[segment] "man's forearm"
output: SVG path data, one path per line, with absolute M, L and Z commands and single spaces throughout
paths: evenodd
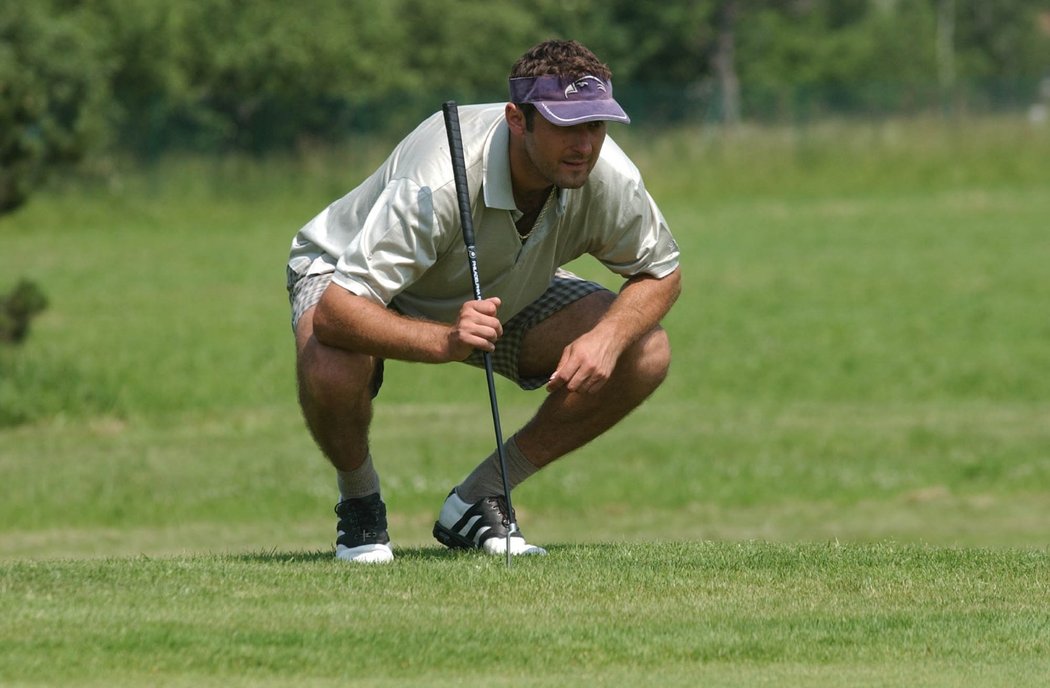
M 660 279 L 645 275 L 636 276 L 628 280 L 603 318 L 596 326 L 594 330 L 602 330 L 621 342 L 621 351 L 627 348 L 645 334 L 655 328 L 666 315 L 680 294 L 681 288 L 680 268 Z
M 441 323 L 408 318 L 334 285 L 325 292 L 314 313 L 314 333 L 318 341 L 326 345 L 358 353 L 398 360 L 438 363 L 447 361 L 447 342 L 449 326 Z

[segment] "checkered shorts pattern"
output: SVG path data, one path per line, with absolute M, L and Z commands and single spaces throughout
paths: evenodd
M 515 382 L 521 388 L 527 390 L 537 389 L 547 383 L 548 377 L 519 377 L 518 372 L 518 361 L 524 336 L 530 328 L 583 297 L 595 292 L 607 290 L 601 285 L 584 279 L 566 270 L 558 269 L 548 288 L 541 296 L 504 324 L 504 332 L 491 355 L 494 371 Z M 318 303 L 324 291 L 332 280 L 332 273 L 302 277 L 289 269 L 287 276 L 287 286 L 292 314 L 291 321 L 293 333 L 299 320 L 306 310 Z M 485 360 L 481 351 L 474 351 L 464 362 L 483 369 Z M 381 376 L 375 386 L 373 397 L 378 392 Z
M 518 362 L 524 336 L 532 327 L 581 298 L 595 292 L 606 290 L 603 286 L 579 277 L 569 271 L 558 269 L 550 285 L 542 295 L 504 324 L 503 333 L 491 355 L 494 371 L 515 382 L 521 389 L 528 390 L 536 389 L 548 383 L 548 376 L 522 377 L 518 375 Z M 484 367 L 483 353 L 475 350 L 464 362 L 477 367 Z
M 291 325 L 293 333 L 296 331 L 297 323 L 305 311 L 318 303 L 325 290 L 332 280 L 334 273 L 327 273 L 315 275 L 302 276 L 287 267 L 287 287 L 291 309 Z

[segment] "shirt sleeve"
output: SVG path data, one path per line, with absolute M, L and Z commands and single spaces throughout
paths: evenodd
M 679 249 L 661 212 L 639 179 L 623 193 L 613 195 L 607 199 L 609 214 L 606 221 L 606 231 L 602 233 L 602 241 L 591 248 L 590 253 L 612 271 L 625 277 L 647 274 L 657 278 L 665 277 L 679 266 Z
M 434 264 L 440 252 L 438 226 L 430 187 L 421 186 L 409 179 L 393 179 L 386 186 L 368 214 L 363 224 L 354 235 L 337 263 L 333 281 L 354 294 L 367 298 L 385 306 L 396 296 L 415 281 Z

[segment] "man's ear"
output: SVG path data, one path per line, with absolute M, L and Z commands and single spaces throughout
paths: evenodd
M 505 107 L 505 118 L 511 133 L 517 136 L 524 136 L 526 128 L 525 116 L 521 109 L 514 103 L 507 103 Z

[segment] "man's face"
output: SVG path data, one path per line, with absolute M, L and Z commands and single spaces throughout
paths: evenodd
M 597 161 L 606 136 L 607 125 L 605 121 L 592 122 L 563 127 L 554 125 L 537 113 L 533 120 L 533 131 L 523 131 L 524 147 L 534 172 L 551 184 L 560 188 L 575 189 L 584 185 Z

